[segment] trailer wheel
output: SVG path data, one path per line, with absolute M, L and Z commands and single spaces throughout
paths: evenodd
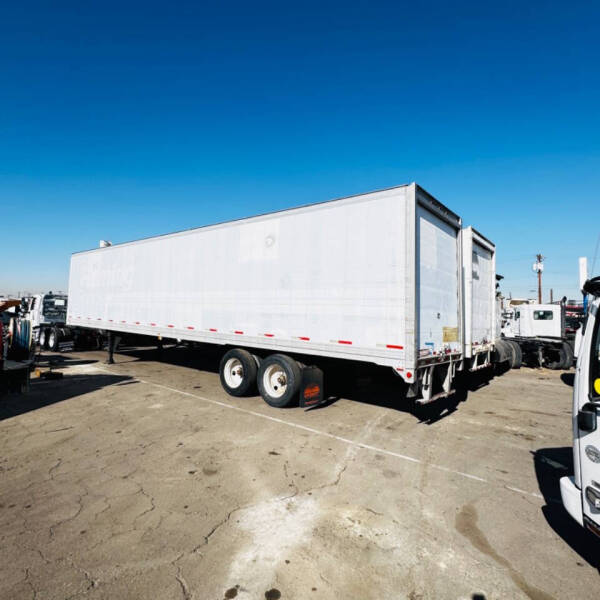
M 49 331 L 47 344 L 49 351 L 58 351 L 59 334 L 58 329 L 54 328 Z
M 220 378 L 222 386 L 228 394 L 237 397 L 246 395 L 256 385 L 257 367 L 257 361 L 255 357 L 245 350 L 236 348 L 228 351 L 221 360 L 220 365 Z
M 40 350 L 42 350 L 46 349 L 47 338 L 46 329 L 42 328 L 39 332 L 38 343 L 39 341 Z
M 522 350 L 520 346 L 517 342 L 512 341 L 509 342 L 514 349 L 514 352 L 512 356 L 511 368 L 516 369 L 520 369 L 522 364 Z
M 297 362 L 288 356 L 280 354 L 275 354 L 268 357 L 261 363 L 258 375 L 258 386 L 260 394 L 267 404 L 274 407 L 281 408 L 288 406 L 296 399 L 300 386 L 300 381 L 301 375 L 300 368 Z

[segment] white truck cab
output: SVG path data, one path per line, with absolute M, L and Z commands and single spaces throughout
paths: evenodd
M 561 478 L 560 485 L 563 504 L 570 515 L 582 526 L 600 536 L 600 429 L 598 425 L 598 413 L 600 409 L 600 276 L 586 282 L 584 290 L 590 297 L 589 311 L 581 344 L 579 350 L 573 390 L 573 446 L 574 472 L 572 476 Z
M 510 336 L 531 337 L 548 337 L 563 338 L 563 326 L 562 309 L 561 305 L 553 304 L 522 304 L 513 307 L 512 314 L 510 321 Z

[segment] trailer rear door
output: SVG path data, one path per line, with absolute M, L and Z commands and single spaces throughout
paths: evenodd
M 453 352 L 461 351 L 461 344 L 459 306 L 460 291 L 459 248 L 460 221 L 457 217 L 457 227 L 431 211 L 429 207 L 419 203 L 416 209 L 416 229 L 417 251 L 416 273 L 417 309 L 417 349 L 419 358 L 432 354 L 445 352 L 448 348 Z

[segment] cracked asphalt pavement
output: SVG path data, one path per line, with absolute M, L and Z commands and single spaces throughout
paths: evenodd
M 116 364 L 106 366 L 103 352 L 79 352 L 53 357 L 64 379 L 33 381 L 29 395 L 0 399 L 0 599 L 148 598 L 198 600 L 210 599 L 451 598 L 597 598 L 600 594 L 600 544 L 568 517 L 560 503 L 558 479 L 571 470 L 571 374 L 529 369 L 509 372 L 468 393 L 463 402 L 440 404 L 416 415 L 406 409 L 391 380 L 358 376 L 344 396 L 317 410 L 273 409 L 257 397 L 235 399 L 226 395 L 219 385 L 217 354 L 167 347 L 160 363 L 151 349 L 134 349 L 115 354 Z

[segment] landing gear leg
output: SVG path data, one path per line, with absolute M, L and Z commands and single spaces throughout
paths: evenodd
M 159 361 L 162 360 L 163 348 L 163 342 L 162 337 L 159 337 L 157 341 L 157 358 Z
M 111 332 L 108 332 L 108 356 L 106 364 L 114 364 L 114 360 L 113 355 L 119 344 L 121 340 L 121 337 Z

